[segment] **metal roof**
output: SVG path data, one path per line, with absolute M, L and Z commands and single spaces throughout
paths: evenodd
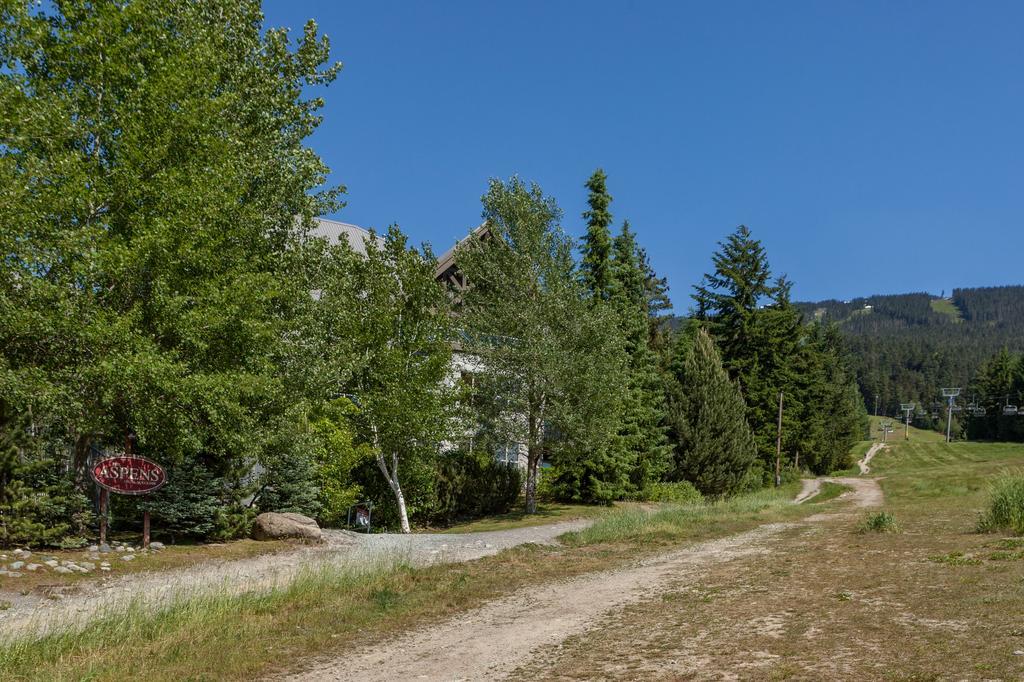
M 366 254 L 365 241 L 369 239 L 372 234 L 367 230 L 355 225 L 322 218 L 315 218 L 316 226 L 310 230 L 310 236 L 326 238 L 331 243 L 340 243 L 341 238 L 344 237 L 354 252 L 362 255 Z M 383 237 L 377 235 L 378 244 L 383 245 Z

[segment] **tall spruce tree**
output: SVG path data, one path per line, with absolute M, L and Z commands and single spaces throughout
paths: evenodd
M 581 245 L 582 261 L 580 269 L 583 282 L 596 298 L 607 301 L 612 295 L 613 281 L 611 260 L 612 252 L 612 239 L 610 229 L 612 218 L 610 207 L 612 197 L 608 194 L 606 185 L 607 177 L 602 169 L 597 169 L 584 185 L 589 190 L 588 201 L 589 209 L 582 214 L 587 223 L 587 230 Z
M 671 448 L 667 443 L 665 432 L 665 410 L 664 385 L 659 369 L 657 356 L 650 347 L 649 302 L 647 296 L 647 284 L 649 276 L 642 258 L 643 254 L 627 220 L 614 240 L 612 267 L 615 284 L 612 302 L 617 308 L 626 344 L 629 377 L 624 393 L 620 430 L 621 446 L 631 453 L 629 457 L 635 461 L 631 478 L 634 489 L 641 493 L 648 485 L 661 479 L 671 469 Z
M 706 331 L 702 329 L 697 332 L 676 375 L 670 410 L 670 418 L 675 436 L 675 478 L 689 481 L 705 495 L 717 497 L 736 492 L 756 457 L 756 446 L 746 419 L 746 407 L 737 385 L 729 378 L 713 341 Z
M 791 393 L 787 401 L 789 408 L 795 407 L 797 398 L 792 391 L 791 361 L 799 331 L 799 317 L 789 304 L 787 287 L 773 282 L 765 250 L 760 242 L 754 239 L 746 226 L 741 226 L 720 245 L 720 251 L 713 255 L 714 272 L 705 275 L 692 296 L 696 304 L 694 316 L 707 330 L 720 350 L 723 363 L 732 378 L 738 381 L 747 405 L 747 416 L 766 467 L 771 467 L 775 457 L 776 419 L 779 392 Z M 788 409 L 783 433 L 792 433 L 794 410 Z
M 805 325 L 801 313 L 790 301 L 791 284 L 784 276 L 773 280 L 765 249 L 743 225 L 725 240 L 713 258 L 715 269 L 694 288 L 695 319 L 706 328 L 720 349 L 724 367 L 738 383 L 747 405 L 747 415 L 764 467 L 770 471 L 775 464 L 779 394 L 783 392 L 783 462 L 793 462 L 802 451 L 803 461 L 815 471 L 824 472 L 843 460 L 858 431 L 863 415 L 860 401 L 852 399 L 853 375 L 835 335 Z

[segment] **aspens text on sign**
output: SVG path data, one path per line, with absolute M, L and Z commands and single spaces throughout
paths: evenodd
M 91 471 L 93 480 L 100 486 L 114 493 L 132 495 L 140 495 L 155 491 L 166 483 L 166 475 L 162 467 L 150 460 L 136 455 L 117 455 L 97 461 Z

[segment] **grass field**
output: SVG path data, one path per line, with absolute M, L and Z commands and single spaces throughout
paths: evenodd
M 897 442 L 877 456 L 871 473 L 879 478 L 886 497 L 884 508 L 849 512 L 818 525 L 795 529 L 766 555 L 730 563 L 698 583 L 625 610 L 602 627 L 563 645 L 556 654 L 518 670 L 514 679 L 718 679 L 715 674 L 728 671 L 750 680 L 1024 680 L 1024 635 L 1024 539 L 976 533 L 978 517 L 987 504 L 990 482 L 1003 470 L 1024 468 L 1024 445 L 914 441 L 909 443 Z

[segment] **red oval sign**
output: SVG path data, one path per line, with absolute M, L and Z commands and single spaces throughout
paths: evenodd
M 91 474 L 94 481 L 103 488 L 119 494 L 140 495 L 155 491 L 166 483 L 166 475 L 162 467 L 148 459 L 134 455 L 119 455 L 100 460 L 92 467 Z

